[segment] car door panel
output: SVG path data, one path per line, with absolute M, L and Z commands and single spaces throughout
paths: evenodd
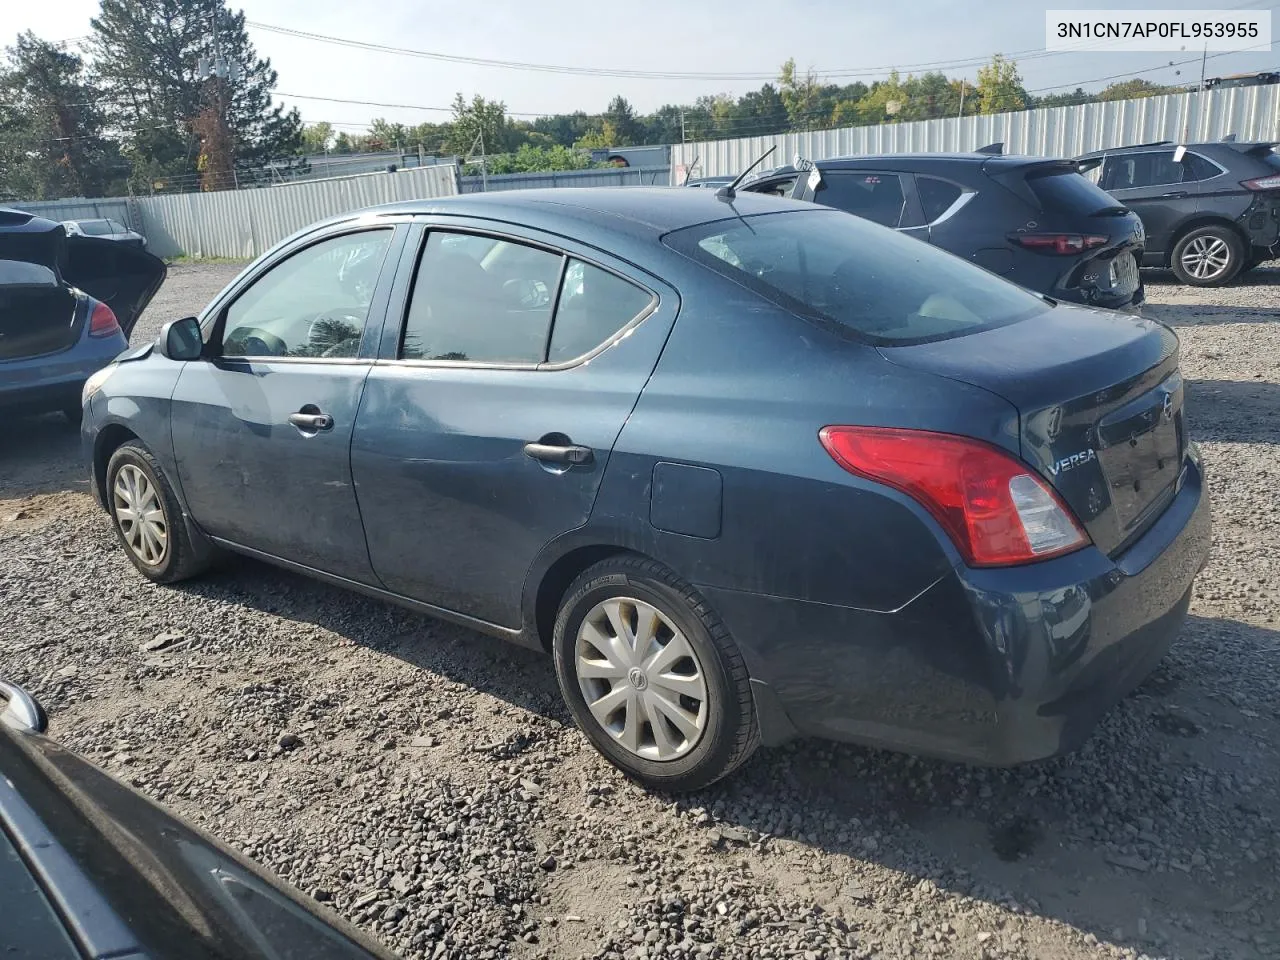
M 1146 258 L 1164 259 L 1168 252 L 1171 238 L 1180 223 L 1195 215 L 1198 208 L 1199 186 L 1194 182 L 1185 182 L 1185 171 L 1180 164 L 1172 166 L 1172 149 L 1139 154 L 1110 155 L 1105 159 L 1100 182 L 1102 188 L 1135 212 L 1142 220 L 1147 239 Z M 1160 171 L 1169 169 L 1177 172 L 1160 175 Z
M 399 246 L 395 230 L 387 230 L 388 247 L 375 279 L 356 357 L 226 356 L 186 364 L 172 398 L 173 448 L 183 495 L 195 521 L 211 536 L 359 582 L 376 584 L 366 548 L 350 471 L 350 443 L 365 379 L 373 362 Z M 218 309 L 219 315 L 274 268 L 274 263 L 241 285 Z M 336 230 L 317 239 L 340 238 L 350 231 Z
M 587 522 L 614 443 L 655 365 L 676 314 L 677 298 L 672 289 L 597 252 L 562 238 L 522 230 L 510 239 L 544 243 L 625 274 L 659 295 L 655 308 L 621 337 L 584 363 L 517 367 L 396 359 L 398 340 L 384 333 L 384 353 L 367 381 L 352 443 L 352 469 L 373 567 L 386 589 L 467 616 L 509 628 L 519 626 L 522 588 L 530 564 L 549 541 Z M 553 463 L 531 457 L 525 446 L 538 443 L 552 447 L 578 447 L 590 452 L 583 463 Z M 412 268 L 401 268 L 392 316 L 404 317 Z M 451 221 L 449 226 L 492 228 L 492 224 Z M 419 244 L 410 244 L 404 260 L 416 260 Z

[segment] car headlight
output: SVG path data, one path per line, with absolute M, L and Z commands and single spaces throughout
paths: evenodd
M 100 390 L 115 369 L 115 363 L 106 366 L 89 376 L 83 385 L 81 402 L 84 406 L 94 394 Z

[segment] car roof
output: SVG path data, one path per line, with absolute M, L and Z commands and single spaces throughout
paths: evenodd
M 1150 143 L 1103 149 L 1080 155 L 1079 159 L 1095 159 L 1104 157 L 1161 150 L 1174 150 L 1178 146 L 1183 146 L 1190 150 L 1220 154 L 1228 150 L 1243 154 L 1276 146 L 1272 141 L 1221 141 L 1177 143 L 1170 140 Z
M 1023 155 L 1006 155 L 976 152 L 960 153 L 915 153 L 886 154 L 830 158 L 812 161 L 819 170 L 855 169 L 869 167 L 915 171 L 946 169 L 981 170 L 993 173 L 1041 164 L 1059 164 L 1065 162 L 1060 158 Z M 748 183 L 756 183 L 771 177 L 795 174 L 797 168 L 792 165 L 786 165 L 766 172 L 749 180 Z
M 363 215 L 410 214 L 436 214 L 502 220 L 554 229 L 556 223 L 585 225 L 604 230 L 658 236 L 674 230 L 742 215 L 780 212 L 779 199 L 738 191 L 732 205 L 718 198 L 714 191 L 685 189 L 677 187 L 636 187 L 556 188 L 501 191 L 440 198 L 396 202 L 333 218 L 329 222 L 339 222 Z M 812 211 L 813 205 L 797 201 L 789 203 L 796 211 Z

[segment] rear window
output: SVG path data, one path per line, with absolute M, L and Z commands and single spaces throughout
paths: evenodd
M 79 222 L 79 227 L 84 234 L 90 236 L 101 236 L 111 234 L 112 230 L 107 220 L 88 220 Z
M 876 343 L 899 344 L 945 339 L 1016 322 L 1051 309 L 1042 299 L 959 258 L 916 239 L 836 211 L 813 210 L 760 215 L 700 225 L 669 233 L 663 241 L 679 252 L 797 314 L 834 325 Z
M 1115 199 L 1094 183 L 1075 172 L 1055 172 L 1028 177 L 1028 185 L 1046 210 L 1060 212 L 1070 212 L 1091 215 L 1103 210 L 1120 206 Z

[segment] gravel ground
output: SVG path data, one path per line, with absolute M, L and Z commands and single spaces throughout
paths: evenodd
M 922 957 L 1280 957 L 1280 680 L 1280 550 L 1280 271 L 1259 271 L 1227 290 L 1195 291 L 1153 278 L 1150 311 L 1174 325 L 1182 338 L 1192 429 L 1203 445 L 1215 500 L 1215 544 L 1182 638 L 1148 682 L 1107 717 L 1076 755 L 1012 770 L 986 770 L 813 741 L 762 752 L 729 783 L 683 799 L 646 794 L 615 773 L 570 726 L 546 658 L 248 561 L 179 588 L 154 588 L 134 573 L 87 496 L 74 435 L 56 415 L 11 426 L 0 440 L 0 597 L 7 619 L 0 669 L 44 700 L 57 738 L 236 846 L 410 958 Z M 233 265 L 179 265 L 136 334 L 151 336 L 163 320 L 195 311 L 238 270 Z

